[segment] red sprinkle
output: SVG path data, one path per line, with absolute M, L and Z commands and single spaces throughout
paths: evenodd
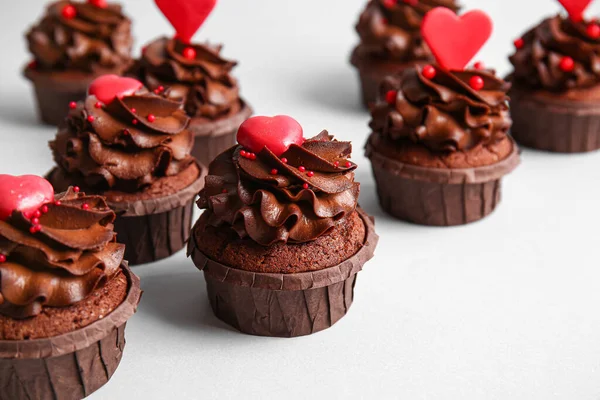
M 95 118 L 93 115 L 89 115 L 87 118 L 87 121 L 91 123 L 94 122 Z
M 276 175 L 278 174 L 278 170 L 277 169 L 273 169 L 270 171 L 271 175 Z
M 256 160 L 257 157 L 255 153 L 249 153 L 248 155 L 249 159 L 254 160 Z
M 222 189 L 222 193 L 224 194 L 228 192 L 227 189 Z
M 309 184 L 308 183 L 304 183 L 303 186 L 304 189 L 308 189 L 309 188 Z
M 424 77 L 430 80 L 434 79 L 436 75 L 437 71 L 436 70 L 432 65 L 427 65 L 423 67 L 422 73 Z
M 106 0 L 89 0 L 89 3 L 97 7 L 102 8 L 107 8 L 107 4 Z
M 566 56 L 561 59 L 559 66 L 562 71 L 566 72 L 570 72 L 574 70 L 575 64 L 574 59 L 568 56 Z
M 125 136 L 130 135 L 130 131 L 128 129 L 124 129 L 123 132 L 123 133 Z
M 2 254 L 0 254 L 0 263 L 2 263 L 6 262 L 7 258 L 6 259 L 6 255 Z
M 80 188 L 77 186 L 75 186 L 74 185 L 73 190 L 75 193 L 79 193 L 80 192 Z
M 94 106 L 99 109 L 102 108 L 102 103 L 100 102 L 96 102 Z
M 61 205 L 61 201 L 55 201 L 55 203 L 53 203 L 57 206 L 60 206 Z
M 387 8 L 391 8 L 398 3 L 397 2 L 396 0 L 384 0 L 383 5 Z
M 130 111 L 135 114 L 137 110 L 135 108 L 131 108 Z
M 184 57 L 185 58 L 189 60 L 194 60 L 196 57 L 196 52 L 194 48 L 190 47 L 186 47 L 183 51 L 182 53 Z
M 32 224 L 37 225 L 39 224 L 39 218 L 32 218 L 31 221 Z
M 47 205 L 43 205 L 41 208 L 42 213 L 47 213 L 49 210 Z
M 133 119 L 132 122 L 133 125 L 137 125 L 138 124 L 138 120 L 137 119 Z
M 69 108 L 71 109 L 75 109 L 77 106 L 76 102 L 73 101 L 69 103 Z
M 286 158 L 282 158 L 281 161 L 285 164 L 289 163 L 288 162 L 288 159 Z
M 481 90 L 484 86 L 484 82 L 482 78 L 480 76 L 474 75 L 476 76 L 472 76 L 469 81 L 469 84 L 471 88 L 477 91 Z
M 484 65 L 482 62 L 477 62 L 474 64 L 474 68 L 479 70 L 484 69 L 485 66 Z
M 36 210 L 33 214 L 33 217 L 38 218 L 40 218 L 42 214 L 40 210 Z
M 154 122 L 156 118 L 153 114 L 150 114 L 147 116 L 147 120 L 151 123 L 153 123 Z
M 82 205 L 82 209 L 84 210 L 88 210 L 89 209 L 89 205 L 87 203 L 83 203 Z
M 241 150 L 240 152 L 240 156 L 244 157 L 245 159 L 248 155 L 248 154 L 245 150 Z
M 300 172 L 305 172 L 306 170 L 307 169 L 303 166 L 301 166 L 298 168 Z
M 596 39 L 600 37 L 600 27 L 597 23 L 593 22 L 589 24 L 587 28 L 587 32 L 588 36 L 594 39 Z
M 397 96 L 397 92 L 391 90 L 386 93 L 385 98 L 386 102 L 390 105 L 394 105 L 396 101 Z
M 348 168 L 352 166 L 352 164 L 349 160 L 348 162 L 346 162 L 345 166 Z
M 521 38 L 514 40 L 514 45 L 516 49 L 522 49 L 524 46 L 524 40 Z
M 308 171 L 307 174 L 308 177 L 312 177 L 314 176 L 314 172 L 312 171 Z
M 27 67 L 30 69 L 37 69 L 37 62 L 36 60 L 32 60 L 28 65 Z
M 61 14 L 65 19 L 72 19 L 76 17 L 77 13 L 77 12 L 74 6 L 69 4 L 70 5 L 67 5 L 62 9 Z
M 40 231 L 41 231 L 41 225 L 37 224 L 38 225 L 32 225 L 34 226 L 30 227 L 30 233 L 34 234 Z
M 160 86 L 156 89 L 160 92 L 163 92 L 164 90 L 164 86 Z
M 334 164 L 335 167 L 339 167 L 339 163 L 340 165 L 339 161 L 335 161 Z

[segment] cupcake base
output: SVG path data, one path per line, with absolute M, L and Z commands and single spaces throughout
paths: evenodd
M 594 102 L 586 100 L 576 101 L 551 97 L 551 94 L 543 95 L 522 91 L 514 87 L 509 94 L 511 98 L 511 115 L 513 122 L 511 133 L 517 142 L 527 147 L 551 152 L 568 153 L 577 153 L 594 151 L 600 149 L 600 102 Z
M 501 193 L 501 178 L 516 168 L 520 161 L 518 148 L 514 144 L 512 153 L 502 161 L 488 166 L 460 169 L 448 169 L 426 168 L 408 164 L 388 158 L 374 150 L 369 142 L 367 146 L 367 155 L 371 161 L 381 207 L 391 215 L 402 220 L 422 225 L 439 226 L 452 226 L 466 224 L 477 221 L 492 213 L 500 201 Z
M 291 337 L 307 335 L 329 328 L 344 316 L 352 304 L 357 273 L 361 270 L 365 262 L 372 258 L 378 239 L 374 229 L 373 220 L 362 211 L 357 209 L 364 224 L 366 233 L 363 246 L 355 255 L 335 266 L 316 271 L 289 274 L 252 272 L 235 269 L 214 261 L 200 251 L 194 239 L 188 242 L 188 254 L 193 260 L 198 269 L 203 270 L 206 281 L 208 294 L 212 309 L 217 317 L 243 333 L 262 336 Z
M 239 126 L 252 115 L 253 111 L 249 106 L 242 102 L 242 109 L 235 115 L 225 119 L 214 121 L 207 121 L 204 119 L 198 119 L 192 118 L 188 129 L 194 134 L 195 138 L 194 146 L 191 153 L 201 164 L 208 166 L 216 156 L 236 144 L 236 137 Z
M 125 345 L 124 333 L 127 320 L 135 313 L 141 294 L 139 280 L 124 264 L 123 270 L 129 282 L 129 289 L 125 301 L 106 317 L 76 331 L 51 338 L 19 341 L 0 340 L 0 398 L 16 400 L 26 399 L 53 400 L 57 399 L 70 400 L 78 400 L 90 395 L 108 382 L 119 365 Z

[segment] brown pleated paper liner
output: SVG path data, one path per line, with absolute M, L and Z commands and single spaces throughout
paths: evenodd
M 378 153 L 367 142 L 367 155 L 371 161 L 381 207 L 394 217 L 421 225 L 442 226 L 461 225 L 477 221 L 492 213 L 500 201 L 501 191 L 501 178 L 515 169 L 520 162 L 518 146 L 514 145 L 512 153 L 505 159 L 493 165 L 464 169 L 443 169 L 427 168 L 406 164 L 386 157 Z
M 27 399 L 46 400 L 78 400 L 88 396 L 108 382 L 119 365 L 125 345 L 124 333 L 127 320 L 135 313 L 141 296 L 139 280 L 124 263 L 122 267 L 129 282 L 129 290 L 125 301 L 107 316 L 79 330 L 59 336 L 43 339 L 16 341 L 0 340 L 0 399 L 23 400 Z
M 253 111 L 249 106 L 242 102 L 242 109 L 235 115 L 229 118 L 210 122 L 203 120 L 192 119 L 188 129 L 194 133 L 195 137 L 195 141 L 192 154 L 201 164 L 208 166 L 216 156 L 236 144 L 236 137 L 239 126 L 248 118 L 252 115 Z
M 513 89 L 509 94 L 511 98 L 511 115 L 513 122 L 511 133 L 517 142 L 527 147 L 546 151 L 564 153 L 577 153 L 594 151 L 600 149 L 600 104 L 594 103 L 588 105 L 582 102 L 554 101 L 528 95 L 518 90 Z
M 253 335 L 283 337 L 293 337 L 307 335 L 329 328 L 346 314 L 353 301 L 356 276 L 366 262 L 372 258 L 378 241 L 378 236 L 375 232 L 373 219 L 362 210 L 357 209 L 366 227 L 366 234 L 363 246 L 355 255 L 338 265 L 317 271 L 291 274 L 259 273 L 234 269 L 210 259 L 199 250 L 194 239 L 188 242 L 188 252 L 198 269 L 204 272 L 210 304 L 217 317 L 242 332 Z

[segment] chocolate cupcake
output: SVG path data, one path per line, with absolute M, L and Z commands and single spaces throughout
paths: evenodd
M 356 29 L 360 37 L 360 43 L 354 50 L 351 57 L 351 63 L 359 70 L 363 102 L 367 107 L 376 101 L 380 84 L 386 76 L 396 73 L 400 73 L 402 69 L 417 65 L 422 65 L 433 62 L 433 56 L 421 36 L 420 29 L 423 17 L 428 11 L 439 5 L 457 11 L 459 7 L 456 0 L 421 0 L 417 1 L 395 0 L 370 0 L 360 17 Z
M 219 153 L 235 144 L 235 136 L 240 124 L 252 114 L 251 108 L 240 98 L 237 80 L 230 73 L 237 63 L 220 57 L 221 46 L 212 46 L 208 44 L 187 44 L 177 39 L 160 38 L 144 47 L 141 58 L 136 63 L 131 73 L 142 81 L 148 88 L 157 92 L 164 91 L 169 98 L 183 101 L 185 110 L 191 119 L 189 129 L 194 133 L 195 143 L 192 153 L 201 163 L 208 165 Z
M 352 303 L 356 275 L 373 255 L 378 238 L 374 231 L 372 219 L 357 206 L 359 184 L 354 181 L 355 164 L 350 161 L 351 143 L 335 141 L 325 130 L 312 139 L 302 140 L 302 128 L 291 117 L 279 116 L 274 118 L 260 117 L 249 118 L 240 128 L 238 138 L 240 145 L 232 147 L 217 157 L 210 166 L 205 188 L 200 194 L 199 207 L 206 210 L 194 227 L 188 246 L 188 254 L 206 278 L 209 300 L 216 316 L 242 332 L 256 335 L 288 337 L 306 335 L 328 328 L 344 316 Z
M 372 109 L 371 134 L 366 145 L 366 155 L 371 160 L 381 206 L 390 214 L 401 219 L 419 224 L 445 226 L 465 224 L 479 220 L 492 212 L 500 200 L 501 178 L 519 164 L 519 150 L 508 134 L 511 124 L 507 92 L 510 85 L 497 77 L 492 70 L 447 68 L 442 67 L 444 60 L 440 53 L 440 65 L 411 68 L 385 79 L 380 88 L 390 102 L 380 102 Z M 445 25 L 450 11 L 436 8 L 430 15 Z M 485 14 L 479 12 L 466 19 L 482 24 L 487 21 Z M 452 35 L 452 29 L 438 32 L 443 35 Z M 479 47 L 475 46 L 471 52 L 476 53 Z M 454 57 L 454 49 L 447 52 Z
M 50 144 L 57 167 L 50 172 L 49 179 L 58 192 L 69 186 L 76 186 L 88 192 L 105 196 L 110 207 L 117 212 L 115 227 L 118 241 L 127 245 L 126 257 L 133 266 L 166 258 L 184 247 L 191 226 L 194 197 L 203 186 L 206 171 L 190 154 L 193 144 L 193 135 L 187 128 L 189 120 L 180 103 L 148 91 L 135 79 L 106 76 L 100 78 L 91 85 L 89 97 L 69 113 L 67 121 Z
M 57 195 L 55 201 L 46 202 L 53 196 L 50 184 L 46 182 L 50 196 L 39 197 L 39 193 L 20 193 L 27 198 L 22 204 L 35 205 L 36 211 L 24 211 L 18 207 L 0 221 L 0 388 L 0 399 L 82 399 L 107 383 L 118 367 L 125 345 L 124 332 L 127 320 L 135 313 L 141 294 L 138 277 L 132 274 L 123 258 L 124 246 L 115 242 L 113 223 L 115 216 L 102 197 L 85 195 L 70 189 L 65 193 Z M 41 178 L 30 177 L 10 178 L 17 183 L 24 183 L 30 187 L 33 179 L 43 183 Z
M 91 0 L 86 3 L 73 1 L 60 1 L 50 4 L 43 19 L 27 33 L 27 39 L 33 59 L 24 70 L 24 75 L 33 83 L 37 99 L 40 117 L 43 122 L 53 125 L 59 125 L 64 119 L 69 109 L 69 105 L 85 99 L 88 86 L 96 77 L 106 74 L 122 74 L 130 67 L 132 60 L 130 55 L 133 41 L 131 34 L 131 21 L 122 13 L 121 6 L 116 4 L 108 4 L 103 0 Z
M 600 67 L 600 28 L 595 21 L 585 21 L 580 16 L 567 18 L 556 16 L 545 20 L 514 42 L 517 50 L 510 58 L 515 70 L 509 79 L 512 83 L 511 96 L 513 123 L 512 134 L 518 142 L 526 146 L 542 150 L 565 153 L 586 152 L 600 149 Z

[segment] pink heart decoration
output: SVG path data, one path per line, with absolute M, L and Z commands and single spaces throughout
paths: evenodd
M 240 127 L 237 134 L 237 139 L 238 143 L 251 152 L 258 153 L 266 147 L 276 155 L 280 156 L 293 144 L 301 145 L 304 141 L 303 136 L 303 130 L 300 124 L 294 119 L 288 116 L 282 115 L 272 117 L 258 116 L 250 118 L 243 123 Z
M 6 220 L 15 210 L 28 214 L 32 213 L 39 209 L 41 206 L 54 200 L 54 190 L 51 184 L 46 180 L 38 176 L 32 175 L 15 176 L 2 174 L 0 177 L 0 220 Z
M 101 102 L 107 105 L 111 103 L 116 97 L 122 97 L 131 95 L 138 91 L 143 85 L 142 83 L 132 78 L 120 77 L 116 75 L 104 75 L 95 79 L 90 85 L 88 89 L 88 94 L 93 95 Z
M 189 43 L 194 35 L 205 21 L 212 11 L 216 4 L 216 0 L 155 0 L 158 7 L 176 30 L 178 39 L 185 43 Z
M 421 28 L 422 35 L 432 52 L 439 65 L 446 70 L 462 70 L 478 52 L 491 36 L 493 24 L 489 16 L 481 10 L 474 10 L 458 17 L 452 10 L 442 7 L 437 7 L 426 14 L 423 20 Z
M 592 1 L 593 0 L 558 0 L 568 13 L 570 17 L 573 21 L 578 22 L 582 20 L 584 12 Z

